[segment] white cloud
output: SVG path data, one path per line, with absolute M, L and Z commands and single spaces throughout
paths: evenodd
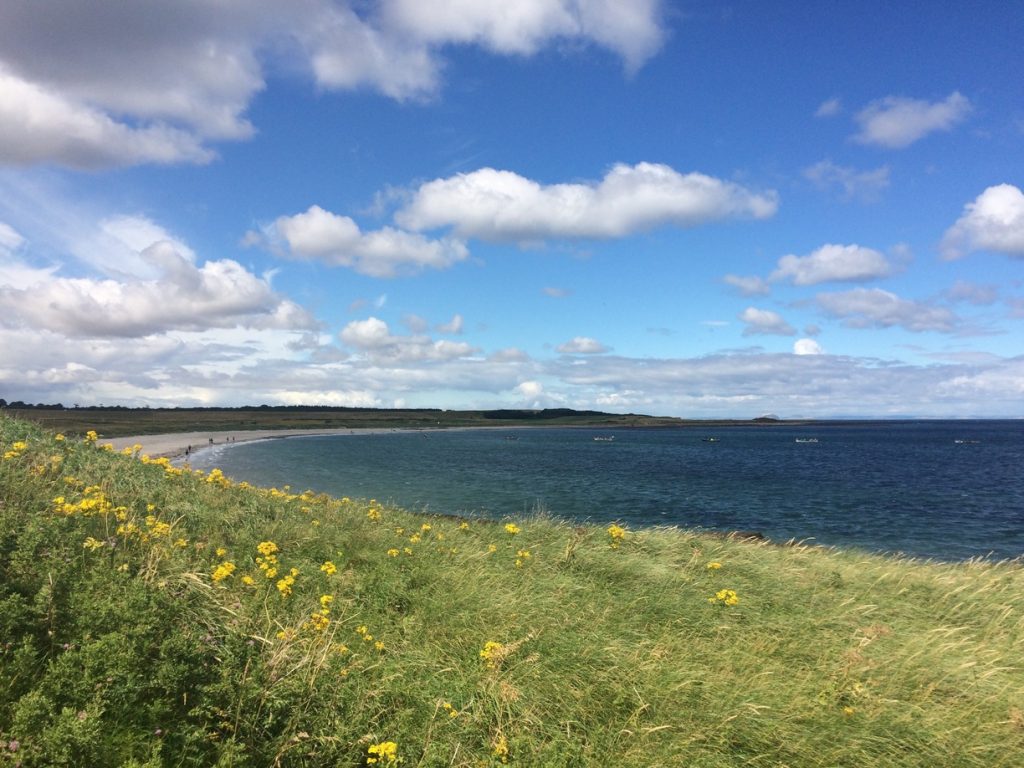
M 974 201 L 965 205 L 963 214 L 945 234 L 941 246 L 943 257 L 953 260 L 973 251 L 993 251 L 1020 258 L 1024 256 L 1024 193 L 1018 187 L 1005 183 L 987 188 Z
M 858 288 L 845 292 L 817 295 L 816 300 L 819 307 L 829 314 L 842 320 L 843 325 L 853 328 L 885 328 L 897 326 L 913 332 L 935 331 L 942 332 L 953 332 L 959 325 L 959 318 L 947 308 L 901 298 L 890 292 L 876 288 L 872 289 Z
M 989 284 L 984 285 L 962 280 L 957 280 L 950 289 L 944 292 L 944 296 L 951 301 L 958 302 L 963 301 L 978 306 L 985 306 L 994 304 L 999 299 L 999 290 L 997 286 Z
M 311 317 L 297 305 L 276 295 L 266 281 L 253 275 L 233 260 L 208 261 L 198 268 L 166 242 L 158 241 L 142 252 L 142 258 L 150 262 L 161 276 L 156 280 L 120 282 L 112 279 L 60 278 L 47 275 L 48 279 L 19 287 L 12 284 L 0 286 L 0 322 L 11 328 L 45 329 L 73 337 L 138 337 L 175 330 L 195 330 L 241 326 L 259 328 L 308 329 L 315 325 Z
M 461 241 L 449 238 L 430 240 L 422 235 L 388 227 L 368 232 L 361 232 L 359 226 L 349 217 L 332 213 L 314 205 L 304 213 L 277 219 L 270 233 L 271 240 L 283 239 L 293 257 L 315 259 L 330 265 L 348 267 L 360 273 L 385 278 L 414 273 L 426 268 L 445 269 L 468 257 L 468 249 Z
M 0 222 L 0 255 L 9 254 L 20 248 L 25 242 L 25 238 L 12 227 L 3 222 Z
M 783 319 L 778 313 L 753 307 L 747 307 L 738 317 L 746 326 L 743 332 L 743 336 L 756 335 L 779 335 L 790 336 L 796 334 L 796 330 Z
M 841 100 L 836 96 L 825 101 L 820 104 L 815 113 L 815 117 L 830 117 L 839 114 L 842 110 Z
M 769 278 L 773 281 L 788 279 L 795 285 L 813 285 L 825 282 L 859 282 L 885 277 L 891 274 L 892 268 L 885 256 L 876 250 L 854 244 L 847 245 L 825 244 L 807 256 L 787 255 L 780 258 L 776 269 Z
M 837 187 L 841 190 L 843 199 L 860 199 L 866 201 L 876 200 L 881 191 L 890 185 L 890 170 L 888 166 L 882 166 L 873 170 L 859 171 L 850 167 L 839 166 L 830 160 L 823 160 L 804 169 L 803 175 L 821 189 Z
M 443 340 L 433 340 L 424 335 L 398 336 L 392 334 L 386 322 L 374 317 L 363 320 L 350 322 L 338 335 L 344 343 L 358 350 L 373 359 L 383 359 L 402 364 L 429 361 L 442 361 L 468 357 L 476 352 L 476 348 L 466 343 Z
M 533 0 L 505 4 L 483 3 L 473 0 L 444 0 L 440 2 L 424 3 L 417 0 L 391 0 L 382 7 L 385 20 L 408 36 L 428 44 L 474 43 L 503 54 L 530 55 L 556 38 L 591 40 L 619 54 L 631 70 L 637 68 L 659 48 L 664 36 L 658 19 L 660 2 L 656 0 L 641 0 L 629 3 L 617 3 L 604 0 Z
M 640 163 L 634 166 L 616 164 L 600 182 L 544 185 L 511 172 L 487 168 L 427 182 L 416 190 L 410 202 L 394 217 L 400 225 L 417 231 L 451 226 L 457 236 L 502 241 L 527 241 L 549 238 L 615 238 L 667 224 L 687 227 L 731 217 L 769 218 L 779 206 L 775 192 L 756 193 L 736 184 L 697 173 L 681 174 L 664 164 Z
M 822 355 L 824 351 L 818 342 L 809 338 L 802 338 L 795 341 L 793 347 L 793 353 L 796 355 Z
M 609 348 L 592 338 L 579 336 L 572 339 L 556 347 L 556 351 L 562 354 L 574 355 L 579 354 L 589 355 L 596 354 L 602 354 L 610 351 Z
M 459 314 L 455 314 L 449 322 L 437 326 L 437 331 L 440 333 L 452 335 L 457 335 L 462 333 L 464 328 L 464 318 Z
M 309 69 L 319 86 L 331 89 L 371 88 L 398 99 L 430 97 L 440 89 L 444 47 L 454 44 L 475 45 L 496 53 L 527 55 L 562 41 L 598 45 L 622 57 L 628 70 L 634 70 L 658 50 L 664 37 L 659 0 L 621 4 L 600 0 L 542 0 L 505 4 L 450 0 L 425 4 L 403 0 L 302 0 L 207 0 L 130 2 L 63 3 L 58 13 L 40 13 L 35 3 L 0 3 L 0 163 L 54 163 L 85 169 L 143 163 L 207 162 L 213 155 L 208 142 L 248 138 L 255 130 L 244 115 L 253 97 L 266 86 L 264 61 L 271 58 L 284 69 Z
M 872 102 L 855 116 L 862 130 L 853 138 L 860 143 L 871 144 L 893 149 L 905 147 L 936 131 L 949 131 L 955 125 L 965 119 L 972 109 L 970 101 L 958 92 L 954 92 L 944 100 L 937 102 L 890 96 Z
M 767 295 L 770 291 L 770 286 L 764 279 L 758 276 L 741 276 L 732 274 L 728 274 L 723 277 L 723 282 L 736 288 L 742 296 Z
M 208 162 L 214 155 L 203 147 L 193 134 L 161 124 L 136 127 L 117 121 L 102 111 L 7 74 L 0 71 L 0 164 L 24 165 L 51 162 L 82 169 L 143 163 Z

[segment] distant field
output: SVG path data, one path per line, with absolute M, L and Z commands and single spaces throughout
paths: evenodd
M 532 411 L 460 411 L 425 409 L 246 408 L 230 409 L 150 409 L 88 408 L 76 409 L 8 408 L 3 411 L 12 417 L 30 420 L 48 428 L 79 435 L 93 429 L 105 438 L 134 435 L 197 431 L 230 431 L 262 429 L 401 428 L 429 428 L 483 426 L 527 426 L 664 427 L 670 426 L 748 424 L 752 421 L 709 421 L 689 422 L 678 418 L 555 409 Z

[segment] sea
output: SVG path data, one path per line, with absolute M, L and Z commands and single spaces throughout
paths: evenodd
M 393 503 L 410 510 L 501 519 L 540 512 L 568 520 L 604 524 L 616 522 L 629 528 L 673 526 L 695 530 L 756 532 L 775 542 L 794 541 L 941 560 L 1024 557 L 1024 422 L 1020 421 L 918 421 L 663 428 L 543 428 L 404 431 L 346 436 L 306 436 L 219 445 L 196 452 L 189 462 L 194 469 L 220 468 L 228 477 L 266 487 L 283 487 Z

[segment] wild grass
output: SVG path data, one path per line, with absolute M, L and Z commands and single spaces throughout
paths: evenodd
M 104 449 L 91 439 L 62 439 L 26 421 L 0 420 L 0 766 L 366 766 L 1019 766 L 1024 764 L 1024 577 L 1019 563 L 937 563 L 702 535 L 675 529 L 623 530 L 570 524 L 540 515 L 500 522 L 414 514 L 371 500 L 336 499 L 289 489 L 259 489 Z

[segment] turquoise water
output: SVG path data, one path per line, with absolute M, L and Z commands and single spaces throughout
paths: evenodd
M 495 517 L 524 514 L 539 509 L 564 518 L 602 523 L 616 521 L 628 526 L 667 525 L 701 529 L 757 531 L 776 541 L 792 539 L 944 559 L 986 556 L 1005 558 L 1024 556 L 1024 422 L 900 422 L 840 425 L 659 429 L 537 429 L 400 432 L 377 435 L 289 438 L 216 447 L 198 452 L 190 463 L 197 469 L 221 468 L 228 476 L 263 486 L 290 486 L 297 491 L 308 489 L 340 496 L 375 498 L 415 510 Z

